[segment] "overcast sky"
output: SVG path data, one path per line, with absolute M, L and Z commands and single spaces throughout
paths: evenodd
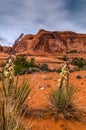
M 32 34 L 37 33 L 39 29 L 44 29 L 54 31 L 54 30 L 58 31 L 62 31 L 64 30 L 77 32 L 86 33 L 86 0 L 0 0 L 0 45 L 1 43 L 4 45 L 9 45 L 13 44 L 16 39 L 21 33 L 28 34 Z

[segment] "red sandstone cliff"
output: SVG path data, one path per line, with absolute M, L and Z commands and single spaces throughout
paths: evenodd
M 51 53 L 54 52 L 70 51 L 74 51 L 74 50 L 78 52 L 86 52 L 86 34 L 78 34 L 74 32 L 66 31 L 62 32 L 56 31 L 50 32 L 52 31 L 46 31 L 41 29 L 36 35 L 28 34 L 29 35 L 24 35 L 22 34 L 14 44 L 13 47 L 13 51 L 17 53 L 27 52 L 29 53 L 31 51 L 39 52 L 39 51 Z
M 11 53 L 12 47 L 6 46 L 1 46 L 0 44 L 0 52 L 7 53 Z

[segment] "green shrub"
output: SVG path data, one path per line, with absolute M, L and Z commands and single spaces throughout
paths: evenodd
M 24 74 L 28 72 L 29 68 L 34 68 L 32 67 L 37 68 L 38 67 L 35 63 L 35 59 L 33 58 L 29 59 L 31 60 L 29 61 L 28 62 L 24 56 L 20 56 L 16 57 L 16 58 L 14 62 L 15 67 L 14 65 L 14 67 L 15 75 L 20 74 L 20 75 Z
M 35 62 L 35 59 L 33 58 L 31 58 L 29 62 L 28 61 L 29 67 L 34 67 L 34 68 L 38 67 Z
M 71 62 L 72 65 L 78 66 L 78 68 L 81 68 L 86 65 L 86 61 L 82 58 L 73 58 Z
M 15 76 L 16 74 L 20 74 L 23 69 L 28 69 L 29 67 L 28 62 L 27 62 L 25 57 L 23 56 L 20 56 L 16 57 L 16 58 L 14 62 L 15 67 L 14 65 Z

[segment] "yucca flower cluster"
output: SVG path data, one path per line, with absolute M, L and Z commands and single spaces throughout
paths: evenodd
M 61 88 L 65 88 L 69 86 L 69 72 L 70 74 L 69 69 L 69 62 L 65 62 L 67 63 L 62 67 L 62 69 L 60 73 L 60 78 L 58 80 L 58 87 Z
M 9 78 L 7 79 L 12 80 L 14 76 L 14 70 L 13 57 L 11 56 L 8 60 L 4 68 L 4 77 Z
M 3 76 L 1 90 L 1 96 L 0 113 L 0 130 L 29 130 L 29 129 L 23 122 L 24 117 L 25 113 L 25 110 L 23 114 L 23 111 L 25 109 L 28 95 L 30 94 L 31 90 L 28 84 L 25 80 L 18 86 L 20 87 L 17 87 L 18 83 L 18 79 L 14 78 L 14 61 L 13 56 L 10 56 L 7 61 L 5 66 L 3 68 Z M 29 127 L 31 126 L 27 123 Z

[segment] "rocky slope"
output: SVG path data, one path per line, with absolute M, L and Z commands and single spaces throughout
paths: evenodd
M 14 52 L 19 53 L 25 52 L 30 53 L 31 51 L 36 52 L 41 52 L 39 51 L 51 53 L 56 52 L 61 52 L 65 51 L 65 52 L 69 51 L 68 52 L 72 51 L 79 52 L 86 52 L 86 34 L 78 34 L 74 32 L 70 32 L 66 31 L 65 32 L 53 31 L 53 32 L 40 29 L 38 33 L 34 35 L 30 34 L 26 35 L 21 34 L 20 36 L 15 42 L 13 46 L 13 50 Z
M 1 46 L 0 44 L 0 53 L 3 53 L 1 52 L 5 53 L 9 53 L 10 54 L 12 50 L 12 47 L 8 46 Z

